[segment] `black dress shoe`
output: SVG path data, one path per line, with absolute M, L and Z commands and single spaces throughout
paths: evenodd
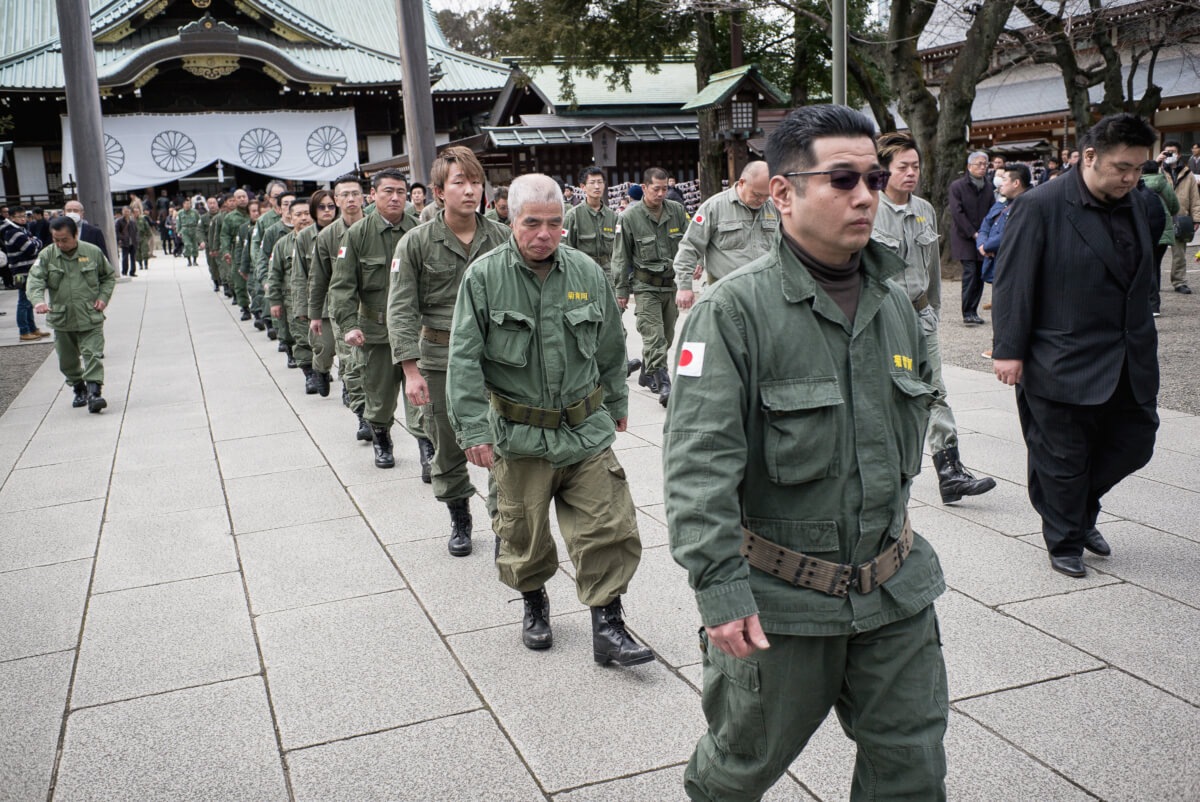
M 976 314 L 964 315 L 964 323 L 970 325 L 980 325 L 984 323 L 984 320 L 978 315 Z
M 1111 556 L 1111 548 L 1101 534 L 1096 528 L 1092 528 L 1085 535 L 1084 547 L 1089 551 L 1100 556 Z
M 1086 571 L 1082 556 L 1077 555 L 1057 556 L 1051 554 L 1049 557 L 1050 563 L 1053 569 L 1063 574 L 1077 578 L 1086 576 Z
M 1174 288 L 1176 293 L 1185 294 L 1192 294 L 1192 290 L 1185 284 L 1182 284 Z

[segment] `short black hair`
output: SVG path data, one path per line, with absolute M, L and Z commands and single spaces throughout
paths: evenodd
M 294 199 L 298 197 L 298 193 L 294 191 L 285 188 L 285 190 L 278 196 L 277 200 L 281 205 L 284 198 L 290 197 Z
M 1061 163 L 1059 158 L 1053 156 L 1047 157 L 1047 164 L 1060 165 Z
M 1002 169 L 1010 176 L 1015 176 L 1023 188 L 1030 188 L 1032 181 L 1031 173 L 1029 169 L 1025 164 L 1019 163 L 1006 163 Z
M 1080 145 L 1080 150 L 1093 149 L 1098 156 L 1122 146 L 1151 147 L 1158 138 L 1157 133 L 1146 120 L 1136 115 L 1128 113 L 1119 113 L 1103 117 L 1088 131 Z
M 55 218 L 51 221 L 49 226 L 52 231 L 63 230 L 67 230 L 73 237 L 78 235 L 78 228 L 75 221 L 71 218 L 64 215 Z
M 15 215 L 23 214 L 26 210 L 20 206 L 10 207 L 10 214 Z
M 407 189 L 408 180 L 404 173 L 398 169 L 394 168 L 386 168 L 374 174 L 371 179 L 371 187 L 377 189 L 384 179 L 396 180 L 404 182 Z
M 659 167 L 649 167 L 643 173 L 643 185 L 647 185 L 651 183 L 655 180 L 667 180 L 671 177 L 665 170 Z
M 1143 162 L 1142 169 L 1141 168 L 1142 175 L 1156 174 L 1160 172 L 1158 160 L 1150 159 Z
M 605 179 L 607 184 L 607 179 L 603 170 L 596 166 L 589 166 L 580 173 L 579 180 L 580 185 L 586 184 L 587 180 L 594 175 L 598 175 Z
M 1181 143 L 1177 140 L 1164 140 L 1163 147 L 1164 149 L 1168 147 L 1174 147 L 1182 151 Z
M 789 113 L 769 136 L 766 147 L 766 158 L 771 175 L 780 175 L 787 172 L 802 171 L 812 167 L 815 162 L 813 143 L 816 139 L 831 137 L 864 137 L 874 141 L 875 131 L 874 123 L 863 114 L 846 106 L 823 104 L 798 108 Z
M 891 163 L 899 153 L 909 149 L 916 151 L 919 160 L 921 155 L 920 150 L 915 139 L 911 134 L 903 132 L 890 132 L 880 135 L 876 141 L 877 154 L 881 166 L 886 169 L 890 168 Z
M 419 182 L 414 182 L 409 186 L 408 190 L 410 195 L 414 191 L 419 188 L 428 194 L 428 190 L 426 186 Z
M 33 206 L 28 209 L 28 213 L 37 214 L 43 214 L 44 211 L 42 207 L 38 206 Z
M 356 185 L 361 189 L 361 182 L 359 176 L 354 173 L 347 173 L 337 177 L 330 186 L 335 189 L 339 184 L 348 183 L 352 183 Z

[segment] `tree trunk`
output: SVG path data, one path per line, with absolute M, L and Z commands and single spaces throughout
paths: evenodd
M 799 14 L 795 14 L 793 31 L 794 41 L 794 53 L 790 78 L 789 93 L 792 107 L 797 108 L 808 104 L 808 86 L 810 67 L 810 55 L 807 45 L 807 38 L 808 30 L 811 24 L 806 18 Z
M 701 199 L 705 199 L 721 191 L 721 182 L 725 172 L 725 164 L 723 143 L 717 138 L 717 123 L 715 110 L 698 112 L 699 130 L 699 154 L 698 167 Z M 706 86 L 711 75 L 719 71 L 718 58 L 715 40 L 716 35 L 714 14 L 697 10 L 695 14 L 697 49 L 695 64 L 698 93 Z

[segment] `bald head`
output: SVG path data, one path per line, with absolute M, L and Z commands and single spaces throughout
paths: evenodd
M 73 213 L 78 214 L 82 217 L 84 213 L 84 206 L 77 200 L 69 200 L 64 206 L 64 213 L 69 214 Z
M 744 169 L 736 185 L 736 191 L 740 200 L 751 209 L 757 209 L 763 206 L 769 197 L 769 188 L 770 174 L 765 161 L 750 162 Z

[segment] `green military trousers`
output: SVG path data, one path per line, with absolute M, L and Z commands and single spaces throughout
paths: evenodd
M 944 737 L 948 720 L 948 689 L 937 620 L 932 604 L 913 616 L 867 632 L 843 636 L 790 636 L 767 632 L 770 648 L 740 660 L 710 645 L 701 630 L 701 647 L 704 651 L 702 706 L 710 728 L 696 746 L 685 773 L 685 790 L 691 800 L 757 800 L 784 774 L 833 707 L 847 736 L 858 745 L 850 798 L 854 802 L 933 802 L 946 799 Z
M 939 392 L 939 397 L 931 408 L 927 432 L 931 453 L 936 454 L 948 448 L 958 446 L 956 423 L 951 409 L 946 401 L 947 393 L 942 376 L 942 361 L 940 355 L 940 345 L 937 330 L 925 334 L 929 362 L 932 373 L 932 383 Z
M 250 271 L 247 280 L 248 293 L 250 298 L 250 308 L 252 312 L 256 312 L 269 318 L 269 309 L 265 297 L 265 290 L 263 286 L 263 282 L 257 277 L 257 272 L 252 264 L 248 267 Z
M 404 376 L 402 367 L 393 363 L 390 343 L 376 344 L 366 344 L 358 348 L 362 373 L 362 388 L 365 398 L 364 419 L 373 426 L 391 428 L 399 399 L 404 393 Z M 413 405 L 404 396 L 405 428 L 414 438 L 425 438 L 420 415 L 420 408 Z
M 286 304 L 282 305 L 283 314 L 279 317 L 271 316 L 272 326 L 276 329 L 278 341 L 288 345 L 293 345 L 294 341 L 289 324 L 290 316 Z
M 322 327 L 320 336 L 314 333 L 309 328 L 309 340 L 313 355 L 312 365 L 315 370 L 321 373 L 327 373 L 331 371 L 336 350 L 333 329 L 330 319 L 326 318 L 321 320 Z
M 446 399 L 446 371 L 422 370 L 421 374 L 425 379 L 428 387 L 429 403 L 421 408 L 423 427 L 435 450 L 431 465 L 432 488 L 437 500 L 447 502 L 472 496 L 476 493 L 468 472 L 466 456 L 458 443 L 454 430 L 449 421 Z
M 293 341 L 293 356 L 300 368 L 311 368 L 314 360 L 314 352 L 311 345 L 311 333 L 308 327 L 309 323 L 307 319 L 290 317 L 290 331 Z M 285 314 L 290 316 L 291 308 L 285 307 Z
M 231 287 L 238 306 L 248 308 L 250 304 L 250 299 L 248 289 L 247 280 L 243 278 L 236 266 L 230 268 L 231 282 Z
M 667 292 L 656 292 L 640 291 L 635 294 L 636 313 L 636 327 L 643 340 L 643 364 L 647 372 L 662 368 L 670 370 L 668 363 L 668 356 L 674 337 L 678 311 L 674 296 L 674 290 Z
M 335 322 L 330 321 L 330 325 L 334 338 L 334 344 L 339 364 L 338 377 L 344 385 L 351 410 L 358 410 L 365 407 L 365 397 L 362 387 L 362 374 L 360 349 L 351 346 L 346 343 L 344 337 L 345 332 Z
M 232 288 L 231 273 L 236 272 L 232 270 L 231 264 L 227 264 L 223 255 L 217 259 L 218 270 L 220 275 L 220 281 L 222 285 Z
M 586 606 L 605 606 L 625 591 L 640 561 L 642 548 L 636 524 L 634 507 L 623 469 L 610 448 L 569 467 L 554 468 L 549 461 L 533 458 L 509 460 L 496 456 L 492 471 L 496 493 L 496 509 L 491 522 L 501 544 L 496 562 L 501 583 L 521 592 L 542 588 L 559 568 L 559 559 L 549 523 L 549 507 L 553 500 L 561 531 L 576 572 L 577 597 Z
M 218 263 L 218 258 L 211 249 L 206 249 L 206 260 L 211 280 L 215 283 L 221 283 L 221 276 Z
M 198 256 L 198 244 L 199 240 L 197 230 L 193 228 L 188 229 L 182 229 L 180 233 L 182 239 L 184 250 L 184 257 L 195 260 Z
M 55 348 L 59 363 L 60 370 L 64 376 L 67 384 L 72 386 L 81 381 L 90 381 L 102 384 L 104 380 L 102 356 L 105 348 L 105 339 L 102 325 L 90 329 L 75 331 L 55 330 Z

